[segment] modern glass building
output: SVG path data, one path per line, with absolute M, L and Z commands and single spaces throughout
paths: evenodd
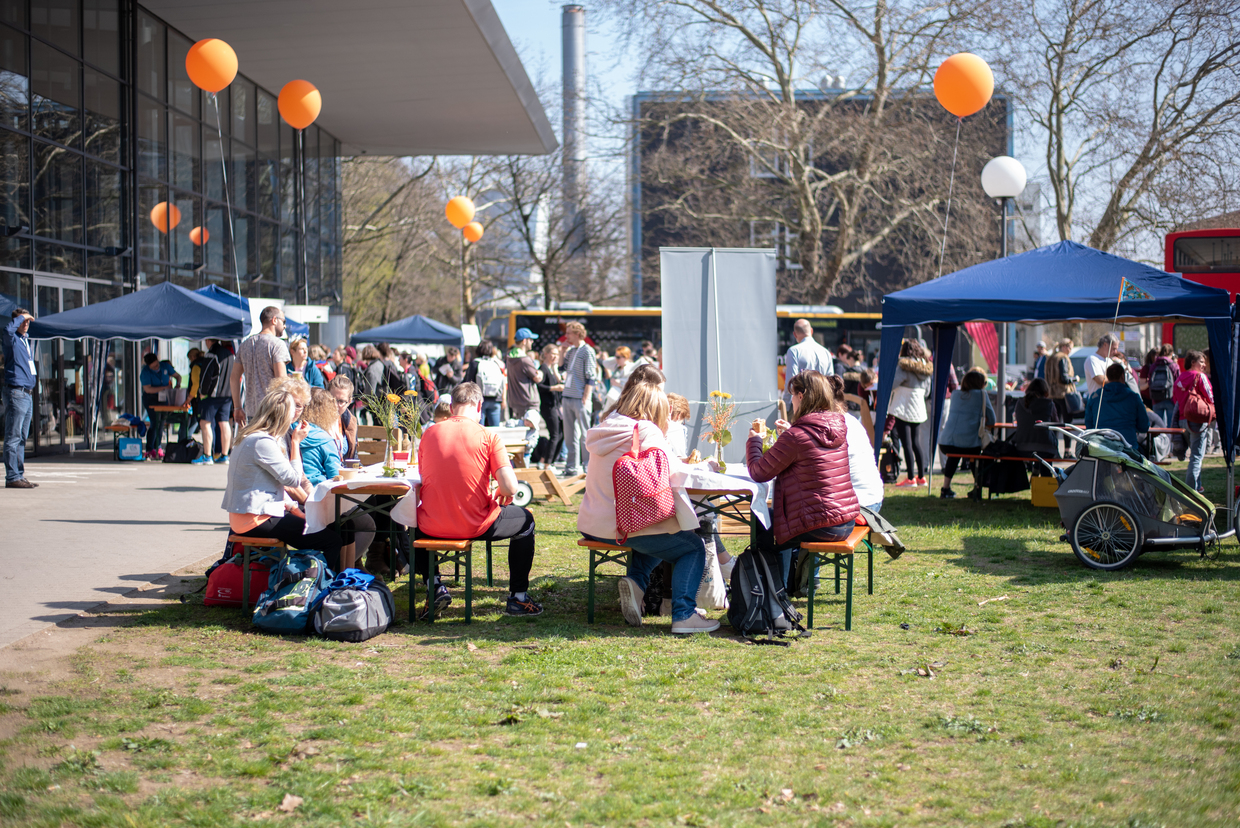
M 251 0 L 243 4 L 221 0 L 0 0 L 0 312 L 19 304 L 42 316 L 105 300 L 166 281 L 192 289 L 214 284 L 252 298 L 277 298 L 289 303 L 327 306 L 338 316 L 342 306 L 340 158 L 362 152 L 382 155 L 544 153 L 557 146 L 544 112 L 489 0 L 375 0 L 358 9 L 348 3 L 309 4 L 295 0 Z M 50 341 L 38 345 L 39 395 L 35 443 L 63 445 L 81 436 L 84 342 Z M 236 49 L 242 70 L 229 88 L 214 96 L 198 90 L 187 77 L 184 59 L 193 41 L 219 36 Z M 323 94 L 324 112 L 301 141 L 277 112 L 281 84 L 298 77 L 313 81 Z M 135 382 L 138 348 L 114 341 L 110 346 L 108 410 L 138 413 Z M 164 233 L 151 222 L 151 211 L 160 202 L 175 206 L 181 219 Z

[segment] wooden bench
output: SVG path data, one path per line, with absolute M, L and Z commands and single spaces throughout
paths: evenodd
M 119 437 L 122 435 L 133 437 L 137 435 L 138 425 L 122 421 L 116 421 L 104 427 L 104 431 L 109 432 L 113 435 L 113 456 L 115 460 L 120 460 L 119 449 Z
M 228 540 L 230 548 L 234 544 L 241 544 L 243 548 L 242 563 L 242 597 L 241 608 L 244 612 L 249 610 L 251 548 L 279 550 L 282 559 L 287 553 L 288 549 L 286 544 L 282 541 L 272 538 L 252 537 L 230 533 Z
M 631 547 L 586 539 L 578 539 L 578 546 L 589 549 L 590 553 L 588 576 L 588 594 L 587 617 L 588 623 L 594 623 L 595 595 L 595 584 L 596 568 L 602 564 L 611 563 L 625 564 L 627 573 L 627 567 L 630 561 Z
M 427 621 L 432 624 L 435 616 L 434 593 L 436 580 L 430 573 L 436 572 L 440 563 L 452 563 L 456 565 L 459 578 L 459 568 L 463 563 L 465 570 L 465 623 L 472 623 L 472 540 L 464 539 L 419 538 L 412 541 L 415 556 L 419 550 L 425 550 L 431 553 L 432 559 L 428 561 L 428 577 L 426 582 L 427 600 L 428 604 Z M 410 622 L 416 621 L 416 564 L 410 560 Z M 487 583 L 491 583 L 491 544 L 487 541 Z
M 801 543 L 800 548 L 808 553 L 807 564 L 812 569 L 822 564 L 830 563 L 835 566 L 836 576 L 836 595 L 841 587 L 839 583 L 840 563 L 844 563 L 846 586 L 845 617 L 845 631 L 851 631 L 853 588 L 853 564 L 857 545 L 864 543 L 871 560 L 871 595 L 872 593 L 872 561 L 873 549 L 869 539 L 870 526 L 856 526 L 845 540 L 834 542 Z M 809 581 L 809 592 L 807 608 L 807 628 L 813 628 L 813 616 L 815 592 L 813 576 Z
M 963 459 L 999 462 L 1018 462 L 1028 464 L 1038 464 L 1040 460 L 1036 458 L 1017 456 L 1004 456 L 996 457 L 991 455 L 968 453 L 945 453 L 943 457 L 951 457 Z M 1072 465 L 1077 462 L 1077 458 L 1064 458 L 1044 457 L 1045 462 L 1054 465 Z M 978 488 L 984 488 L 979 479 L 975 477 L 977 481 Z

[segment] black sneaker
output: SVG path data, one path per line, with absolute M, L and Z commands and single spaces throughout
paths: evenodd
M 534 617 L 543 614 L 543 606 L 531 600 L 521 601 L 510 595 L 507 599 L 505 611 L 505 615 L 523 617 Z
M 953 499 L 957 497 L 956 493 L 950 488 L 945 487 L 941 489 L 941 493 L 940 495 L 941 499 Z
M 434 604 L 435 615 L 438 616 L 451 605 L 452 598 L 450 592 L 445 585 L 440 584 L 436 587 Z M 429 615 L 429 609 L 424 609 L 419 616 L 419 620 L 425 620 Z

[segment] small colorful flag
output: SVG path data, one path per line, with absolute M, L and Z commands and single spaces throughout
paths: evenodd
M 1153 297 L 1147 292 L 1138 286 L 1130 282 L 1126 277 L 1122 277 L 1121 288 L 1121 300 L 1151 300 Z

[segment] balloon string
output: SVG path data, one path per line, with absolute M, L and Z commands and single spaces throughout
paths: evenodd
M 937 277 L 941 277 L 943 268 L 946 241 L 950 216 L 950 211 L 954 181 L 954 171 L 956 164 L 960 130 L 962 118 L 958 118 L 949 183 L 949 188 L 944 223 L 943 238 L 941 244 L 939 265 Z
M 236 254 L 235 235 L 232 216 L 225 156 L 225 150 L 222 137 L 222 124 L 217 93 L 208 93 L 214 105 L 217 124 L 217 135 L 220 148 L 223 185 L 223 192 L 226 205 L 226 214 L 229 232 L 229 239 L 233 256 L 235 281 L 239 303 L 239 308 L 243 309 L 241 301 L 242 297 L 240 277 Z M 241 320 L 241 339 L 245 338 L 248 328 L 246 322 Z
M 304 297 L 305 304 L 309 305 L 309 281 L 306 227 L 305 159 L 304 136 L 304 128 L 297 130 L 300 160 L 299 179 L 299 198 L 301 234 L 302 262 Z

